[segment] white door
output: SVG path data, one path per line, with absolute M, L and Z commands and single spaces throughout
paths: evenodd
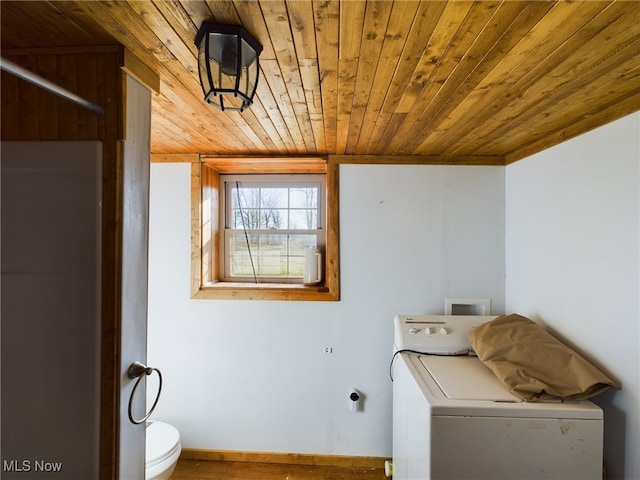
M 148 256 L 148 223 L 150 156 L 150 128 L 151 94 L 147 89 L 131 77 L 127 77 L 126 138 L 123 147 L 122 229 L 123 233 L 122 256 L 122 294 L 121 345 L 121 378 L 119 429 L 119 480 L 140 480 L 144 478 L 145 456 L 145 423 L 135 424 L 129 420 L 129 404 L 133 393 L 132 412 L 135 421 L 146 417 L 146 377 L 142 379 L 138 387 L 134 390 L 137 379 L 129 379 L 127 373 L 131 364 L 138 362 L 146 365 Z
M 2 479 L 98 479 L 100 450 L 101 308 L 101 251 L 102 147 L 100 142 L 2 142 L 1 151 L 1 380 Z

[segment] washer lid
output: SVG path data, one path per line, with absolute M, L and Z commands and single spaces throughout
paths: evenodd
M 415 381 L 425 399 L 432 416 L 456 416 L 467 417 L 471 416 L 511 418 L 549 418 L 558 419 L 603 420 L 602 409 L 588 400 L 563 402 L 555 399 L 536 402 L 525 402 L 510 393 L 490 370 L 476 356 L 442 356 L 401 354 L 402 365 L 406 366 L 410 373 L 408 381 Z
M 420 356 L 420 361 L 431 375 L 447 398 L 455 400 L 487 400 L 497 402 L 521 403 L 523 401 L 508 391 L 490 369 L 483 364 L 476 356 Z
M 161 422 L 154 421 L 148 423 L 146 429 L 146 464 L 148 465 L 162 460 L 167 456 L 171 454 L 179 442 L 179 433 L 177 429 L 171 425 Z

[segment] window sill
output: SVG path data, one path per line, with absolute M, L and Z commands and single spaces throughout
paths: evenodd
M 331 292 L 330 289 L 323 285 L 313 286 L 307 286 L 299 284 L 288 284 L 266 283 L 255 284 L 232 282 L 216 282 L 203 285 L 191 297 L 197 299 L 273 300 L 292 301 L 335 301 L 339 300 L 338 296 Z

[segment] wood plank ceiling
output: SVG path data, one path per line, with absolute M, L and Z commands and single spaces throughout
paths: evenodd
M 340 154 L 345 155 L 391 155 L 406 162 L 406 156 L 433 156 L 434 162 L 503 164 L 511 162 L 640 109 L 640 1 L 359 1 L 355 0 L 109 1 L 1 1 L 2 53 L 8 57 L 25 48 L 122 44 L 160 75 L 160 91 L 152 96 L 152 152 L 160 154 L 184 153 L 287 156 Z M 265 48 L 260 58 L 260 78 L 254 105 L 246 112 L 222 112 L 204 103 L 197 71 L 196 31 L 204 20 L 244 25 Z

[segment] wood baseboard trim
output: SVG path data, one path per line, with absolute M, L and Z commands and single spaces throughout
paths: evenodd
M 307 454 L 285 453 L 253 452 L 198 449 L 193 449 L 183 448 L 181 454 L 180 458 L 192 460 L 204 460 L 217 461 L 271 463 L 302 465 L 310 465 L 369 468 L 384 468 L 385 461 L 389 458 L 377 457 Z

